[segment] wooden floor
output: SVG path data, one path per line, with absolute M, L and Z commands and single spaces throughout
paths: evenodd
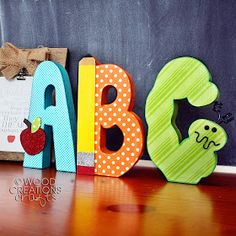
M 215 236 L 220 235 L 236 235 L 236 176 L 223 174 L 214 174 L 197 186 L 167 183 L 157 169 L 136 167 L 122 178 L 114 178 L 95 176 L 85 176 L 56 172 L 53 168 L 41 171 L 23 168 L 21 163 L 0 162 L 0 235 L 41 235 L 109 235 L 113 236 L 118 235 L 126 236 L 131 235 L 199 235 Z M 57 186 L 58 193 L 55 200 L 47 202 L 45 207 L 41 207 L 39 201 L 32 201 L 25 199 L 21 202 L 17 199 L 15 190 L 21 187 L 23 182 L 30 177 L 46 181 L 39 186 L 42 187 L 48 186 L 45 178 L 56 178 L 55 186 Z

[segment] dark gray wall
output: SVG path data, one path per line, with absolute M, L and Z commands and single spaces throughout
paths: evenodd
M 91 54 L 99 58 L 102 63 L 117 63 L 131 73 L 135 82 L 136 93 L 135 112 L 141 116 L 144 122 L 144 112 L 146 97 L 153 85 L 157 74 L 166 62 L 178 56 L 189 55 L 201 59 L 208 67 L 211 72 L 214 81 L 221 90 L 221 100 L 224 104 L 225 113 L 230 111 L 236 116 L 236 1 L 226 0 L 222 1 L 214 0 L 145 0 L 141 1 L 129 0 L 69 0 L 65 1 L 55 0 L 0 0 L 0 37 L 1 43 L 9 41 L 20 47 L 35 47 L 42 45 L 53 47 L 67 47 L 70 51 L 67 69 L 71 77 L 75 101 L 77 93 L 77 68 L 78 60 L 87 54 Z M 181 103 L 177 122 L 185 135 L 188 126 L 196 117 L 216 118 L 216 114 L 212 112 L 211 108 L 198 109 L 190 107 L 187 103 Z M 227 145 L 219 154 L 219 164 L 236 165 L 236 129 L 234 121 L 224 126 L 229 136 L 229 141 Z M 143 158 L 148 158 L 147 152 Z

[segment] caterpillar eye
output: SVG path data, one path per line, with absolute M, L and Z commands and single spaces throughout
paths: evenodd
M 214 133 L 218 131 L 217 130 L 214 126 L 212 129 L 213 134 Z
M 209 126 L 207 125 L 203 128 L 205 128 L 205 130 L 209 130 Z

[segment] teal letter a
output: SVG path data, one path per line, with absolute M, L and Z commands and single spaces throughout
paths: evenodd
M 60 171 L 75 172 L 76 170 L 75 150 L 76 120 L 74 107 L 71 88 L 69 77 L 65 69 L 61 65 L 49 61 L 45 61 L 38 66 L 33 79 L 32 92 L 29 116 L 29 120 L 32 122 L 35 118 L 40 117 L 42 121 L 42 125 L 41 128 L 46 132 L 46 142 L 45 149 L 37 155 L 31 156 L 25 153 L 24 160 L 24 167 L 34 168 L 38 168 L 40 169 L 49 167 L 51 162 L 51 158 L 52 136 L 54 141 L 56 169 Z M 52 105 L 52 93 L 55 88 L 56 105 Z

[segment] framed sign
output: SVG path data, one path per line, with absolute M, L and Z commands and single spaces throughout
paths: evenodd
M 13 80 L 8 80 L 4 77 L 0 77 L 0 132 L 0 160 L 23 160 L 23 149 L 20 142 L 20 135 L 21 131 L 25 128 L 23 121 L 25 117 L 28 117 L 30 100 L 31 94 L 32 81 L 32 77 L 28 76 L 20 78 L 16 76 Z

